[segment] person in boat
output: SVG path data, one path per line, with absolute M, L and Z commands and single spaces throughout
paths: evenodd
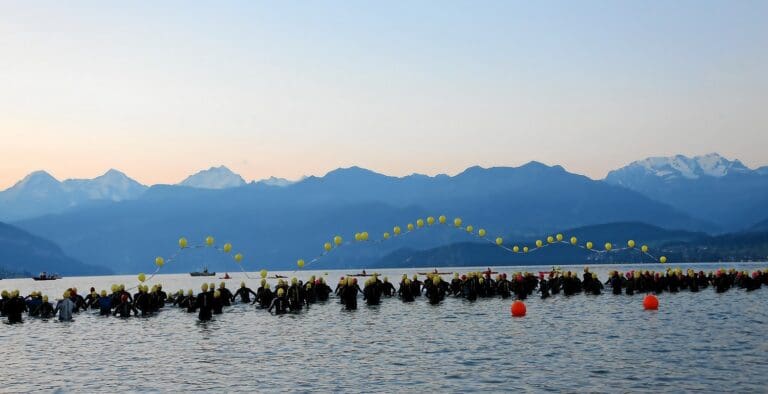
M 118 315 L 122 318 L 126 318 L 130 317 L 132 311 L 134 316 L 138 316 L 139 312 L 130 300 L 127 294 L 122 294 L 118 304 L 114 309 L 112 313 L 113 317 Z
M 54 310 L 54 316 L 58 313 L 58 317 L 59 321 L 72 321 L 72 317 L 75 309 L 75 304 L 71 298 L 71 292 L 68 290 L 64 292 L 62 300 L 59 300 Z
M 231 296 L 230 301 L 235 302 L 236 297 L 240 297 L 241 303 L 251 303 L 250 295 L 252 294 L 255 298 L 257 295 L 257 293 L 253 292 L 250 288 L 246 287 L 246 283 L 244 281 L 240 283 L 240 288 Z
M 218 290 L 220 293 L 221 302 L 223 306 L 229 306 L 231 305 L 231 301 L 233 298 L 233 296 L 230 290 L 226 288 L 226 284 L 222 281 L 220 285 Z
M 285 289 L 281 288 L 277 290 L 276 297 L 272 300 L 267 309 L 270 314 L 274 310 L 276 315 L 284 314 L 287 313 L 288 307 L 288 301 L 285 295 Z
M 213 295 L 211 291 L 209 291 L 209 285 L 205 283 L 201 285 L 201 292 L 197 296 L 196 300 L 196 304 L 198 308 L 198 319 L 201 321 L 206 321 L 211 320 L 212 316 L 213 300 Z

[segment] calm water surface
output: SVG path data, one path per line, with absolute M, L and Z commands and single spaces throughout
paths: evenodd
M 0 348 L 4 357 L 0 372 L 1 392 L 55 391 L 100 392 L 130 391 L 215 392 L 250 391 L 346 391 L 431 392 L 545 390 L 605 392 L 648 391 L 705 391 L 766 392 L 768 385 L 768 288 L 749 293 L 737 289 L 718 295 L 711 289 L 698 293 L 661 294 L 658 312 L 643 311 L 642 296 L 556 296 L 546 300 L 527 299 L 528 314 L 523 318 L 510 318 L 510 300 L 481 299 L 473 303 L 451 297 L 438 306 L 430 306 L 423 298 L 409 305 L 393 298 L 376 307 L 366 307 L 361 298 L 358 311 L 345 312 L 335 298 L 297 314 L 274 316 L 250 306 L 236 304 L 210 322 L 200 324 L 194 316 L 169 306 L 154 317 L 123 319 L 80 313 L 71 324 L 27 318 L 22 325 L 0 324 Z M 136 284 L 132 277 L 67 278 L 43 283 L 30 280 L 0 280 L 1 289 L 18 289 L 24 294 L 37 289 L 57 299 L 66 287 L 77 286 L 84 295 L 90 286 L 106 290 L 114 283 Z M 182 275 L 160 275 L 152 283 L 162 283 L 166 291 L 193 288 L 197 290 L 205 280 Z M 378 270 L 396 283 L 402 273 L 423 270 Z M 593 267 L 605 281 L 608 269 L 626 270 L 638 266 Z M 542 267 L 497 267 L 500 272 L 537 271 Z M 228 287 L 237 287 L 244 274 L 232 274 Z M 342 272 L 330 271 L 328 278 L 333 288 Z M 749 270 L 766 267 L 766 263 L 737 265 Z M 691 265 L 696 269 L 713 270 L 720 265 Z M 258 288 L 258 279 L 246 280 L 251 288 Z M 300 278 L 323 272 L 301 271 Z M 644 269 L 659 269 L 645 264 Z

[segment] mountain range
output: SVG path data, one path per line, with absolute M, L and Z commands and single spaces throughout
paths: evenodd
M 380 239 L 383 232 L 430 215 L 462 216 L 464 222 L 510 240 L 528 240 L 558 231 L 614 223 L 646 223 L 696 234 L 715 234 L 750 229 L 768 217 L 768 189 L 763 189 L 768 176 L 734 161 L 712 154 L 691 158 L 680 156 L 642 160 L 610 173 L 603 181 L 568 172 L 560 166 L 548 166 L 534 161 L 520 167 L 469 168 L 456 175 L 391 177 L 358 167 L 337 169 L 322 176 L 312 176 L 293 182 L 277 178 L 248 183 L 225 167 L 214 167 L 191 176 L 178 185 L 143 186 L 114 170 L 93 180 L 59 182 L 43 173 L 34 173 L 0 195 L 0 217 L 13 217 L 13 225 L 57 243 L 71 258 L 123 274 L 150 269 L 154 257 L 173 254 L 178 236 L 198 241 L 211 234 L 222 242 L 228 241 L 246 255 L 244 266 L 250 269 L 294 267 L 297 258 L 311 259 L 335 233 L 350 239 L 356 231 L 368 231 L 373 239 Z M 358 245 L 340 249 L 322 261 L 330 267 L 369 265 L 422 251 L 434 251 L 463 244 L 478 247 L 467 235 L 440 226 L 369 247 Z M 236 270 L 230 258 L 206 251 L 187 254 L 166 270 L 181 272 L 207 265 L 213 270 Z M 117 183 L 131 186 L 120 189 L 104 179 L 123 179 Z M 85 189 L 102 191 L 98 193 L 72 192 Z M 667 234 L 664 242 L 678 241 Z M 732 192 L 717 190 L 732 185 Z

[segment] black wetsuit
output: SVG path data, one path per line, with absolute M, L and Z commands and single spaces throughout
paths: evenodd
M 199 320 L 204 321 L 210 320 L 212 318 L 213 298 L 213 294 L 210 292 L 202 292 L 197 295 L 196 304 L 198 308 L 198 316 Z
M 268 308 L 268 312 L 272 312 L 273 308 L 275 310 L 275 314 L 283 314 L 287 313 L 288 307 L 288 300 L 284 297 L 275 297 L 271 302 Z
M 237 292 L 231 297 L 231 301 L 234 302 L 237 296 L 240 296 L 241 302 L 244 303 L 250 303 L 251 301 L 250 296 L 252 293 L 255 298 L 257 294 L 247 287 L 242 287 L 237 290 Z

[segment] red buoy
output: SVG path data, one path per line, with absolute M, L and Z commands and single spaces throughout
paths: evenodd
M 655 295 L 649 294 L 650 295 L 646 295 L 643 301 L 643 305 L 645 310 L 657 310 L 659 305 L 659 303 L 658 299 Z
M 525 304 L 521 301 L 517 300 L 512 303 L 511 308 L 511 314 L 516 317 L 520 317 L 525 316 L 526 312 L 526 308 Z

